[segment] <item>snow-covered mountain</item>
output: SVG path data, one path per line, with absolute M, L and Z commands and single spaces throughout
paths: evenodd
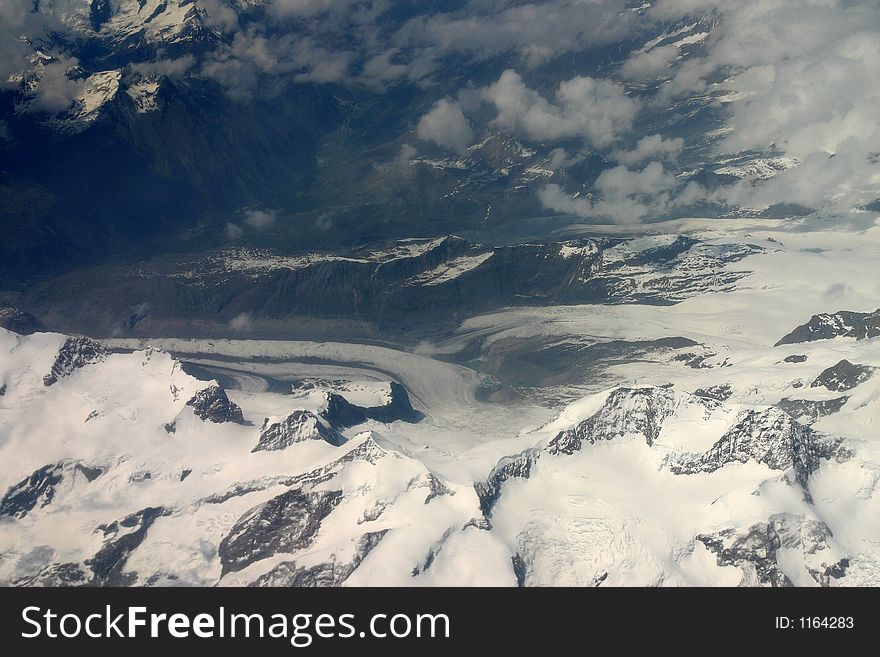
M 880 411 L 880 355 L 876 337 L 854 328 L 870 324 L 871 312 L 817 313 L 819 325 L 839 328 L 832 336 L 801 329 L 803 340 L 780 340 L 799 321 L 781 305 L 808 309 L 828 303 L 825 288 L 788 299 L 793 282 L 771 289 L 769 279 L 807 259 L 828 268 L 828 280 L 846 276 L 850 241 L 826 233 L 822 254 L 783 244 L 778 230 L 750 228 L 750 241 L 777 247 L 761 251 L 751 276 L 669 306 L 639 304 L 522 309 L 467 321 L 457 336 L 415 353 L 380 345 L 246 340 L 118 339 L 97 341 L 51 333 L 0 333 L 0 461 L 0 578 L 15 585 L 535 585 L 876 585 L 880 580 L 877 418 Z M 593 335 L 591 381 L 548 382 L 525 396 L 502 396 L 478 371 L 479 357 L 463 368 L 449 355 L 483 332 L 482 348 L 534 332 Z M 749 319 L 739 308 L 760 294 L 767 305 Z M 555 352 L 528 342 L 535 366 Z M 678 248 L 676 240 L 651 240 L 652 248 Z M 631 357 L 636 337 L 643 355 Z M 394 264 L 385 252 L 372 257 Z
M 860 527 L 863 543 L 852 543 L 850 522 L 871 518 L 878 504 L 874 485 L 845 493 L 854 473 L 868 473 L 877 465 L 857 443 L 810 429 L 775 407 L 728 403 L 664 387 L 615 388 L 570 405 L 552 421 L 519 437 L 535 444 L 523 452 L 503 457 L 484 477 L 471 482 L 437 473 L 398 443 L 406 424 L 366 422 L 347 430 L 335 420 L 329 400 L 347 393 L 313 389 L 305 393 L 245 396 L 192 378 L 166 352 L 142 351 L 81 357 L 83 344 L 51 333 L 23 337 L 3 332 L 3 448 L 2 573 L 5 582 L 20 585 L 105 585 L 236 584 L 301 586 L 359 584 L 622 585 L 627 584 L 861 584 L 875 581 L 878 555 L 864 551 L 871 529 Z

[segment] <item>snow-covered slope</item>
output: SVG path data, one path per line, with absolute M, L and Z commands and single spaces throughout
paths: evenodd
M 390 407 L 397 392 L 377 396 L 378 386 L 348 384 L 354 397 L 388 404 L 361 408 L 328 391 L 312 389 L 305 394 L 273 395 L 276 416 L 260 418 L 245 398 L 241 407 L 219 387 L 190 377 L 168 353 L 145 351 L 123 354 L 84 349 L 92 343 L 47 333 L 23 337 L 3 330 L 0 365 L 4 393 L 0 400 L 0 448 L 11 467 L 2 469 L 0 485 L 6 493 L 0 504 L 3 581 L 25 584 L 92 584 L 341 583 L 382 542 L 403 583 L 422 565 L 433 544 L 480 512 L 473 489 L 444 484 L 421 463 L 389 447 L 377 431 L 341 431 L 352 411 Z M 395 551 L 412 561 L 397 561 Z
M 812 502 L 811 478 L 816 471 L 839 477 L 858 457 L 844 440 L 812 432 L 778 409 L 730 405 L 666 388 L 619 388 L 574 405 L 537 433 L 546 438 L 519 456 L 502 460 L 485 482 L 477 485 L 483 507 L 495 531 L 516 548 L 522 581 L 531 585 L 591 585 L 823 584 L 844 582 L 850 560 L 860 558 L 876 566 L 876 555 L 855 553 L 862 546 L 843 546 L 836 540 L 822 513 L 839 523 L 843 521 L 825 505 L 820 512 Z M 837 503 L 852 505 L 868 514 L 877 509 L 873 494 L 861 499 L 854 495 Z
M 476 435 L 452 462 L 439 463 L 437 452 L 456 448 L 434 427 L 365 418 L 351 429 L 332 401 L 342 397 L 318 383 L 288 394 L 229 391 L 187 375 L 177 360 L 158 350 L 112 353 L 86 341 L 39 333 L 28 337 L 2 332 L 0 419 L 3 499 L 0 505 L 0 577 L 17 585 L 209 585 L 522 584 L 528 585 L 875 584 L 880 561 L 872 546 L 880 537 L 876 491 L 877 450 L 868 439 L 848 438 L 809 427 L 774 406 L 726 402 L 666 386 L 619 387 L 584 398 L 539 427 L 479 444 Z M 336 383 L 363 398 L 375 402 L 375 384 Z M 879 389 L 867 379 L 854 387 L 866 387 L 863 404 L 876 404 Z M 414 441 L 431 440 L 419 454 Z

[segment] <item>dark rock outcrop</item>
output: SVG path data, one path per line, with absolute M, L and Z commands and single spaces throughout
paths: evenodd
M 22 518 L 30 511 L 39 504 L 41 508 L 47 506 L 54 499 L 56 487 L 63 479 L 62 468 L 59 464 L 52 464 L 39 469 L 23 480 L 9 489 L 0 503 L 0 515 Z
M 495 467 L 484 482 L 476 482 L 474 485 L 484 517 L 488 518 L 491 514 L 493 508 L 501 495 L 503 483 L 512 478 L 528 479 L 535 464 L 542 454 L 541 449 L 529 449 L 515 456 L 502 459 Z
M 197 392 L 186 404 L 193 408 L 195 414 L 202 420 L 217 423 L 233 422 L 239 424 L 245 424 L 241 408 L 229 399 L 225 391 L 218 386 L 214 385 Z
M 527 568 L 527 564 L 518 552 L 511 557 L 511 561 L 518 589 L 526 586 Z
M 403 386 L 395 382 L 390 382 L 390 401 L 386 404 L 373 407 L 363 407 L 347 401 L 343 395 L 335 392 L 325 392 L 326 406 L 320 415 L 336 429 L 342 429 L 360 424 L 370 419 L 385 423 L 400 421 L 415 423 L 422 419 L 423 415 L 412 407 L 407 391 Z
M 253 448 L 252 452 L 282 450 L 295 443 L 311 440 L 322 440 L 337 447 L 345 442 L 345 438 L 325 420 L 306 410 L 296 410 L 279 422 L 264 422 L 257 446 Z
M 91 26 L 95 32 L 100 31 L 102 25 L 108 21 L 112 17 L 113 9 L 109 0 L 91 0 L 89 7 L 89 18 Z
M 712 386 L 695 390 L 693 394 L 696 396 L 714 400 L 721 402 L 727 401 L 731 397 L 733 392 L 731 386 L 727 384 Z
M 253 582 L 248 586 L 257 587 L 271 586 L 282 587 L 337 587 L 344 583 L 389 531 L 388 529 L 365 534 L 359 538 L 355 547 L 355 553 L 351 561 L 341 564 L 334 559 L 328 562 L 306 568 L 297 566 L 295 561 L 286 561 L 279 564 Z
M 219 554 L 224 573 L 239 571 L 252 563 L 280 552 L 291 552 L 308 547 L 317 535 L 323 521 L 342 500 L 342 490 L 305 492 L 299 489 L 293 489 L 253 508 L 242 516 L 220 543 Z
M 130 554 L 143 542 L 149 529 L 156 519 L 168 513 L 163 507 L 147 507 L 120 520 L 98 527 L 98 531 L 103 531 L 106 543 L 91 559 L 84 561 L 93 571 L 96 585 L 116 587 L 133 585 L 137 580 L 137 574 L 124 572 L 125 565 Z
M 880 309 L 870 313 L 864 313 L 848 311 L 839 311 L 835 313 L 824 313 L 812 316 L 808 322 L 796 328 L 777 342 L 776 346 L 787 344 L 792 344 L 841 337 L 849 337 L 859 340 L 880 336 Z
M 729 463 L 755 461 L 776 470 L 794 469 L 797 482 L 806 489 L 808 477 L 819 467 L 821 459 L 828 459 L 840 452 L 842 441 L 819 433 L 799 423 L 782 410 L 773 407 L 765 409 L 750 409 L 742 412 L 733 425 L 707 452 L 697 455 L 678 455 L 668 465 L 674 474 L 691 474 L 699 472 L 714 472 Z
M 834 554 L 829 545 L 832 538 L 831 532 L 825 523 L 790 514 L 782 513 L 773 516 L 765 523 L 755 523 L 743 534 L 732 528 L 709 534 L 700 534 L 695 538 L 716 555 L 716 561 L 719 566 L 736 566 L 741 568 L 748 579 L 754 578 L 758 584 L 775 587 L 786 587 L 794 585 L 780 566 L 776 555 L 781 548 L 798 549 L 806 558 L 820 553 Z M 812 564 L 812 559 L 805 559 L 805 567 L 810 576 L 822 586 L 829 586 L 832 579 L 843 577 L 849 564 L 848 558 L 834 560 L 830 555 L 827 561 L 821 560 L 818 567 Z
M 597 412 L 573 428 L 562 431 L 549 442 L 547 448 L 551 454 L 571 454 L 580 450 L 584 442 L 593 443 L 603 440 L 609 440 L 628 434 L 637 434 L 642 435 L 649 447 L 657 440 L 664 421 L 673 414 L 679 404 L 699 404 L 709 408 L 715 401 L 693 396 L 682 397 L 671 388 L 647 387 L 644 388 L 619 388 L 613 391 Z
M 49 373 L 43 377 L 44 386 L 51 386 L 62 378 L 69 376 L 76 370 L 90 364 L 101 362 L 106 358 L 108 352 L 101 344 L 85 337 L 71 337 L 66 339 L 59 351 Z
M 101 474 L 101 469 L 86 466 L 79 462 L 71 460 L 63 460 L 57 463 L 44 466 L 10 488 L 0 502 L 0 516 L 9 516 L 17 518 L 23 518 L 36 507 L 43 508 L 51 504 L 56 495 L 58 486 L 66 479 L 82 476 L 87 482 L 91 482 Z
M 832 391 L 848 391 L 868 380 L 874 372 L 874 368 L 866 365 L 854 364 L 845 359 L 840 361 L 835 365 L 826 369 L 812 382 L 811 387 L 824 387 Z
M 79 563 L 68 562 L 49 564 L 34 575 L 13 580 L 10 584 L 17 587 L 45 587 L 49 588 L 66 587 L 83 587 L 96 585 L 93 573 L 88 571 Z
M 31 314 L 10 306 L 0 306 L 0 328 L 8 330 L 21 335 L 26 335 L 45 330 L 44 326 L 36 317 Z
M 406 387 L 392 380 L 389 384 L 390 392 L 390 400 L 387 404 L 373 407 L 365 407 L 365 417 L 384 423 L 399 421 L 414 423 L 423 419 L 423 414 L 413 409 Z
M 812 400 L 784 398 L 775 405 L 786 412 L 793 418 L 799 421 L 804 421 L 810 425 L 814 422 L 823 417 L 839 412 L 849 399 L 848 395 L 825 400 Z

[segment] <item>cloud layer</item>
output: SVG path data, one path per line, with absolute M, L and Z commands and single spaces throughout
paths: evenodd
M 508 69 L 491 85 L 481 92 L 482 98 L 492 104 L 497 111 L 491 126 L 539 141 L 578 137 L 599 148 L 607 147 L 631 129 L 639 104 L 627 95 L 623 87 L 612 80 L 578 77 L 562 82 L 555 93 L 555 102 L 551 102 L 527 87 L 516 70 Z
M 129 66 L 133 73 L 213 80 L 239 103 L 287 84 L 340 85 L 354 95 L 380 96 L 406 84 L 425 94 L 425 115 L 416 118 L 396 144 L 417 139 L 458 154 L 488 132 L 501 131 L 526 141 L 547 154 L 548 166 L 557 170 L 576 165 L 589 150 L 603 155 L 610 165 L 589 190 L 546 186 L 540 198 L 549 210 L 629 221 L 686 208 L 696 200 L 761 209 L 780 203 L 804 205 L 826 214 L 849 212 L 880 198 L 880 134 L 875 110 L 880 104 L 880 4 L 873 0 L 658 0 L 651 6 L 627 0 L 443 0 L 194 0 L 181 6 L 213 45 L 195 53 L 181 53 L 162 43 Z M 88 26 L 88 4 L 42 3 L 35 13 L 28 2 L 0 4 L 0 89 L 28 90 L 27 112 L 62 113 L 82 89 L 79 60 L 63 46 L 78 39 L 103 39 Z M 799 164 L 766 180 L 729 182 L 709 190 L 680 180 L 682 162 L 694 148 L 720 159 L 724 154 L 785 155 Z M 709 126 L 721 138 L 672 132 L 698 103 L 713 99 L 721 124 Z M 45 38 L 72 31 L 70 40 Z M 260 218 L 242 224 L 258 231 Z M 182 0 L 168 0 L 169 14 Z

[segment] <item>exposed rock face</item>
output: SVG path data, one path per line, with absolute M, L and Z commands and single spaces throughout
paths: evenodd
M 647 387 L 643 388 L 619 388 L 611 392 L 598 411 L 572 428 L 561 431 L 549 441 L 544 449 L 532 448 L 512 457 L 501 459 L 484 482 L 474 483 L 484 516 L 488 518 L 501 495 L 504 482 L 513 478 L 528 479 L 535 464 L 545 451 L 552 455 L 571 455 L 581 450 L 585 443 L 590 444 L 603 440 L 609 440 L 629 434 L 642 435 L 647 445 L 651 446 L 659 435 L 663 423 L 681 405 L 695 404 L 708 409 L 718 405 L 715 401 L 688 395 L 682 396 L 670 388 Z
M 278 422 L 271 422 L 267 419 L 262 428 L 259 441 L 253 452 L 282 450 L 295 443 L 310 440 L 323 440 L 332 445 L 339 446 L 345 442 L 345 438 L 324 419 L 304 410 L 296 410 L 284 419 Z
M 706 452 L 700 455 L 678 456 L 669 463 L 670 470 L 676 474 L 690 474 L 698 472 L 713 472 L 729 463 L 755 461 L 776 470 L 794 468 L 798 482 L 805 488 L 808 476 L 819 467 L 821 459 L 831 458 L 840 447 L 841 441 L 820 434 L 796 422 L 791 416 L 779 409 L 768 408 L 759 410 L 748 410 L 741 413 L 732 427 Z
M 241 408 L 229 399 L 225 391 L 217 385 L 213 385 L 198 392 L 185 404 L 193 408 L 194 412 L 200 419 L 217 423 L 233 422 L 239 424 L 245 424 Z
M 634 302 L 664 304 L 678 302 L 700 292 L 732 290 L 739 280 L 749 275 L 749 271 L 738 271 L 730 266 L 751 255 L 763 252 L 764 248 L 751 244 L 711 244 L 685 236 L 674 237 L 671 242 L 665 237 L 656 239 L 657 246 L 636 250 L 625 242 L 608 246 L 603 250 L 601 272 L 595 276 L 590 286 L 596 299 L 614 303 L 629 303 Z
M 511 557 L 512 566 L 517 583 L 517 587 L 522 588 L 526 586 L 527 569 L 527 565 L 522 557 L 518 552 Z
M 219 553 L 224 573 L 237 571 L 254 562 L 280 552 L 289 552 L 307 547 L 313 541 L 319 530 L 322 522 L 342 499 L 342 490 L 305 492 L 299 489 L 292 489 L 250 510 L 240 518 L 220 544 Z
M 793 467 L 799 482 L 804 486 L 808 476 L 818 468 L 820 459 L 834 456 L 841 441 L 816 433 L 777 408 L 744 410 L 724 435 L 704 454 L 676 455 L 669 463 L 670 470 L 676 474 L 690 474 L 696 472 L 713 472 L 728 463 L 753 460 L 774 469 L 783 470 Z M 659 436 L 665 421 L 689 405 L 700 405 L 707 414 L 720 405 L 716 400 L 677 393 L 671 388 L 620 388 L 613 391 L 597 412 L 574 427 L 561 432 L 547 444 L 549 454 L 572 454 L 582 449 L 583 445 L 633 434 L 644 436 L 647 446 L 652 446 Z
M 246 310 L 257 320 L 275 320 L 296 317 L 351 319 L 398 326 L 404 317 L 411 322 L 452 321 L 464 315 L 511 305 L 583 302 L 599 298 L 590 282 L 601 261 L 601 249 L 591 239 L 493 247 L 450 236 L 444 238 L 405 240 L 376 249 L 287 256 L 267 250 L 235 249 L 186 256 L 171 255 L 130 268 L 116 268 L 70 273 L 34 298 L 35 307 L 65 308 L 54 316 L 71 318 L 91 332 L 126 331 L 184 317 L 196 317 L 225 324 Z M 149 312 L 130 326 L 119 326 L 119 318 L 131 316 L 132 297 L 150 299 Z M 90 300 L 74 303 L 59 290 L 68 286 L 83 289 L 77 278 L 88 277 Z
M 413 409 L 406 389 L 401 385 L 395 382 L 390 382 L 390 400 L 388 404 L 371 407 L 364 407 L 350 403 L 341 394 L 330 392 L 325 393 L 326 407 L 321 413 L 321 417 L 334 427 L 338 429 L 342 429 L 360 424 L 370 419 L 385 423 L 389 423 L 394 421 L 417 422 L 422 419 L 422 414 Z
M 95 32 L 100 31 L 101 26 L 109 20 L 113 14 L 113 10 L 112 6 L 108 0 L 91 0 L 89 7 L 89 17 L 91 26 Z
M 694 391 L 695 396 L 711 399 L 722 402 L 727 401 L 732 396 L 733 392 L 731 386 L 728 384 L 724 384 L 703 388 Z
M 92 481 L 102 473 L 100 469 L 88 467 L 76 461 L 70 460 L 63 460 L 57 463 L 44 466 L 9 489 L 0 502 L 0 516 L 9 516 L 17 518 L 23 518 L 36 507 L 42 508 L 51 504 L 62 482 L 72 480 L 78 476 L 82 477 L 88 482 Z
M 476 482 L 474 487 L 480 501 L 480 507 L 485 517 L 489 517 L 496 502 L 500 498 L 504 482 L 513 478 L 521 478 L 528 479 L 536 461 L 540 458 L 542 452 L 538 449 L 529 449 L 516 456 L 504 459 L 496 465 L 485 482 Z
M 874 372 L 874 368 L 864 365 L 854 364 L 844 358 L 835 365 L 825 370 L 812 382 L 811 387 L 824 387 L 832 391 L 847 391 L 852 389 L 869 379 Z
M 90 559 L 84 563 L 92 568 L 96 585 L 114 587 L 131 585 L 138 579 L 135 573 L 125 573 L 124 568 L 129 555 L 143 542 L 149 529 L 156 519 L 167 513 L 163 507 L 147 507 L 120 520 L 99 527 L 98 531 L 103 531 L 106 541 L 102 548 Z
M 88 571 L 79 563 L 67 562 L 69 563 L 49 564 L 34 575 L 12 581 L 12 586 L 29 587 L 72 587 L 95 586 L 94 574 Z
M 8 490 L 0 505 L 0 515 L 22 518 L 38 504 L 42 508 L 50 504 L 55 495 L 55 488 L 63 478 L 61 465 L 56 464 L 44 466 Z
M 712 405 L 712 401 L 690 396 L 684 400 L 671 388 L 646 387 L 648 388 L 620 388 L 613 391 L 599 410 L 593 415 L 573 428 L 561 432 L 548 443 L 548 451 L 552 454 L 571 454 L 580 450 L 584 442 L 593 443 L 603 440 L 608 440 L 628 434 L 641 434 L 649 446 L 653 445 L 659 435 L 663 422 L 674 413 L 680 403 L 694 403 L 704 405 Z
M 775 514 L 765 523 L 758 523 L 752 526 L 744 533 L 729 529 L 711 534 L 702 534 L 695 537 L 716 555 L 718 565 L 723 566 L 735 565 L 743 570 L 743 584 L 757 584 L 777 587 L 794 585 L 778 563 L 777 553 L 781 548 L 794 549 L 803 555 L 807 572 L 820 585 L 829 586 L 832 579 L 842 577 L 849 564 L 848 559 L 838 557 L 832 543 L 832 535 L 825 523 L 790 514 Z
M 107 355 L 106 349 L 99 343 L 84 337 L 71 337 L 66 340 L 60 349 L 49 374 L 45 375 L 43 380 L 44 386 L 51 386 L 62 378 L 70 375 L 77 369 L 85 366 L 103 361 Z
M 257 587 L 265 586 L 288 587 L 331 587 L 340 586 L 354 571 L 380 542 L 390 530 L 383 530 L 364 534 L 357 542 L 354 556 L 351 561 L 341 564 L 334 560 L 311 567 L 298 567 L 294 561 L 287 561 L 279 564 L 253 582 L 248 586 Z
M 149 529 L 158 518 L 169 513 L 166 509 L 159 507 L 148 507 L 115 521 L 97 527 L 96 532 L 103 532 L 104 545 L 90 558 L 81 563 L 50 563 L 34 575 L 11 582 L 16 586 L 104 586 L 113 587 L 130 586 L 138 582 L 138 574 L 125 572 L 125 566 L 131 553 L 141 545 Z
M 787 344 L 792 344 L 841 337 L 850 337 L 859 340 L 880 336 L 880 309 L 870 313 L 863 313 L 847 311 L 839 311 L 835 313 L 824 313 L 815 315 L 806 323 L 796 328 L 777 342 L 776 346 Z
M 381 422 L 387 423 L 399 420 L 412 423 L 420 421 L 424 416 L 412 407 L 408 393 L 404 386 L 396 382 L 392 381 L 389 385 L 391 398 L 388 404 L 379 406 L 366 408 L 365 415 L 369 418 Z
M 807 355 L 803 355 L 795 354 L 796 355 L 791 355 L 784 358 L 784 362 L 789 363 L 799 363 L 807 361 L 808 357 Z
M 29 310 L 55 318 L 54 328 L 67 331 L 88 330 L 91 335 L 155 335 L 184 319 L 210 323 L 212 334 L 229 329 L 229 323 L 243 312 L 252 314 L 251 333 L 284 334 L 297 327 L 279 328 L 278 320 L 293 318 L 339 322 L 345 330 L 385 328 L 431 331 L 457 323 L 463 317 L 504 307 L 592 303 L 632 303 L 671 304 L 704 292 L 728 291 L 751 272 L 730 266 L 764 249 L 748 244 L 714 244 L 685 237 L 653 239 L 657 246 L 627 248 L 627 241 L 616 238 L 584 239 L 493 246 L 450 235 L 445 237 L 406 239 L 351 248 L 339 244 L 336 252 L 300 252 L 295 255 L 266 249 L 231 248 L 204 253 L 168 254 L 132 266 L 110 265 L 70 272 L 46 284 L 38 283 L 21 304 Z M 137 310 L 131 299 L 149 299 L 149 308 Z
M 44 330 L 44 326 L 36 317 L 31 314 L 10 306 L 0 306 L 0 328 L 2 328 L 23 335 L 27 335 Z
M 848 395 L 832 399 L 824 400 L 809 400 L 784 398 L 776 405 L 783 410 L 796 420 L 805 422 L 811 424 L 824 417 L 840 411 L 849 399 Z
M 322 418 L 332 425 L 341 429 L 363 423 L 367 420 L 366 409 L 350 403 L 342 396 L 336 393 L 330 392 L 324 393 L 326 401 L 326 407 L 321 413 Z

